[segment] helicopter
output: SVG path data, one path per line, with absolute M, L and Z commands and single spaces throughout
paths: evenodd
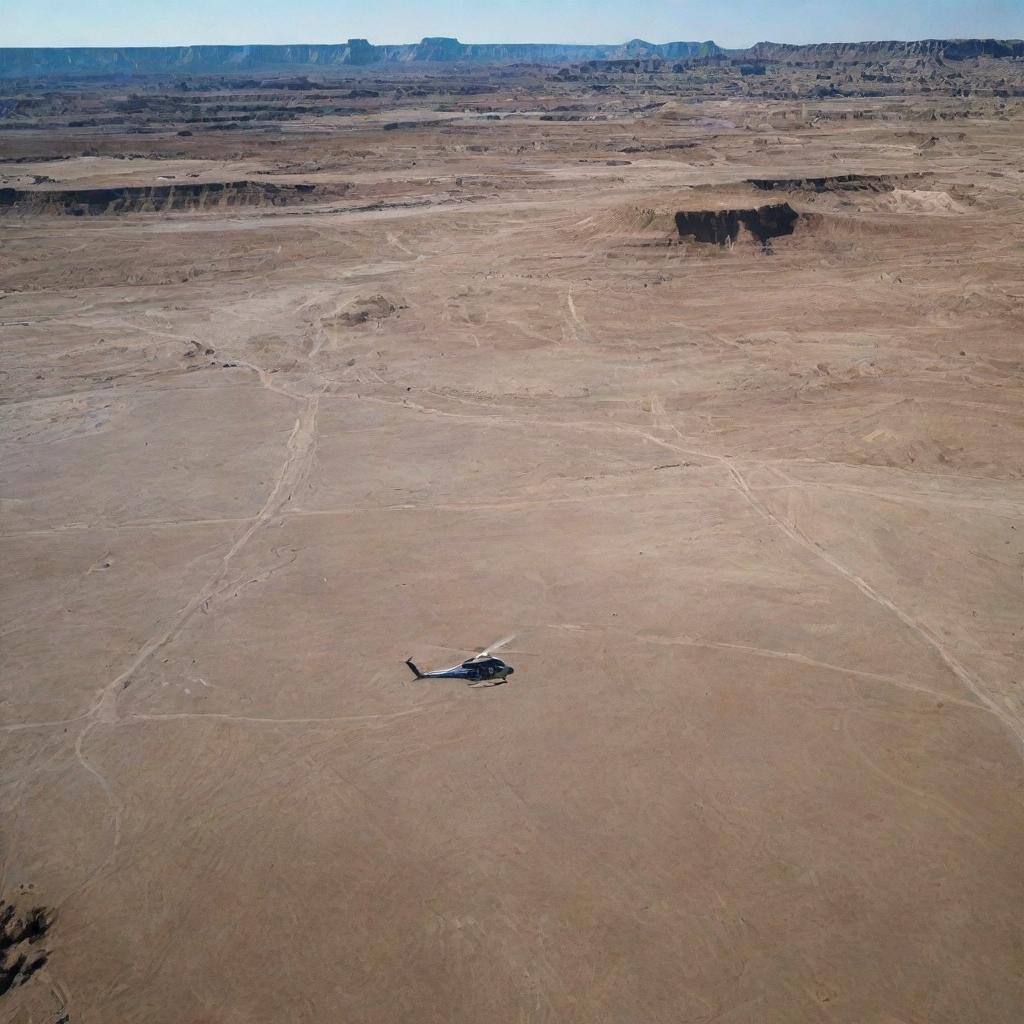
M 464 679 L 472 686 L 487 686 L 500 685 L 507 682 L 507 677 L 514 673 L 514 669 L 502 660 L 491 656 L 492 652 L 504 646 L 513 640 L 515 636 L 509 636 L 493 644 L 462 663 L 448 668 L 424 672 L 420 670 L 410 657 L 405 662 L 417 679 L 452 678 Z

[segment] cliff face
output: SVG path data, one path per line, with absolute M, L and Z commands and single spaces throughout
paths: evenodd
M 0 77 L 63 77 L 80 75 L 223 74 L 281 69 L 313 71 L 335 67 L 362 66 L 381 63 L 456 62 L 490 63 L 509 62 L 559 63 L 644 55 L 667 57 L 710 56 L 724 52 L 712 42 L 680 42 L 653 44 L 638 40 L 622 45 L 531 44 L 465 44 L 451 38 L 433 37 L 409 45 L 374 45 L 363 39 L 352 39 L 340 44 L 312 45 L 278 45 L 78 48 L 0 48 Z
M 925 57 L 942 57 L 952 60 L 980 57 L 1024 57 L 1024 42 L 1017 40 L 927 40 L 912 42 L 894 41 L 800 45 L 763 42 L 744 50 L 724 50 L 712 41 L 655 44 L 639 39 L 615 45 L 538 44 L 464 44 L 453 38 L 429 37 L 414 45 L 374 45 L 364 39 L 349 39 L 346 43 L 317 45 L 273 45 L 81 48 L 0 48 L 0 78 L 11 78 L 169 74 L 222 74 L 282 70 L 311 72 L 339 67 L 394 63 L 440 62 L 445 63 L 575 63 L 584 61 L 653 58 L 680 60 L 725 56 L 763 61 L 841 61 Z
M 301 184 L 289 185 L 243 180 L 239 181 L 76 189 L 34 189 L 0 188 L 0 212 L 67 214 L 77 216 L 113 213 L 153 212 L 215 209 L 245 206 L 284 206 L 343 195 L 349 188 L 344 184 Z
M 90 48 L 0 48 L 0 74 L 4 77 L 53 77 L 83 75 L 116 75 L 233 73 L 258 69 L 272 70 L 277 67 L 313 69 L 335 65 L 369 63 L 388 58 L 378 53 L 371 57 L 361 46 L 339 45 L 130 47 Z M 399 48 L 371 47 L 375 51 Z
M 746 50 L 729 52 L 731 56 L 739 55 L 759 60 L 796 60 L 805 61 L 824 60 L 841 61 L 928 58 L 944 58 L 948 60 L 972 59 L 985 56 L 995 58 L 1024 57 L 1024 41 L 987 39 L 943 40 L 934 39 L 913 41 L 873 41 L 854 43 L 829 43 L 802 45 L 761 42 Z

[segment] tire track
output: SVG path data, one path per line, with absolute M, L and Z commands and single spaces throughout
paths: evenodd
M 288 441 L 286 457 L 278 473 L 274 486 L 260 510 L 223 556 L 217 570 L 178 613 L 166 629 L 150 638 L 139 650 L 128 666 L 100 688 L 92 705 L 84 717 L 86 722 L 76 738 L 74 748 L 75 756 L 82 770 L 94 778 L 106 797 L 113 820 L 111 849 L 107 855 L 86 878 L 59 902 L 58 906 L 91 885 L 115 859 L 121 842 L 123 807 L 106 776 L 90 761 L 85 749 L 86 742 L 95 728 L 102 724 L 113 725 L 118 722 L 116 700 L 135 673 L 157 653 L 181 634 L 195 614 L 217 595 L 222 587 L 232 562 L 259 529 L 274 519 L 291 499 L 311 464 L 315 447 L 320 393 L 306 398 Z

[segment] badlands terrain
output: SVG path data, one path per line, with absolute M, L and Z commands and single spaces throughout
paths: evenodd
M 0 85 L 0 386 L 2 433 L 0 1020 L 14 1024 L 341 1022 L 348 1024 L 763 1024 L 1019 1024 L 1024 1004 L 1024 587 L 1024 63 L 1017 57 L 838 48 L 673 61 L 644 53 L 555 65 L 415 65 L 196 78 L 9 80 Z M 443 667 L 511 634 L 500 654 L 517 670 L 507 686 L 471 690 L 458 680 L 414 681 L 402 659 Z

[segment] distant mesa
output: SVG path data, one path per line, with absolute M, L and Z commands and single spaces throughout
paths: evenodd
M 329 71 L 336 68 L 382 64 L 434 63 L 520 63 L 557 64 L 644 59 L 672 61 L 734 59 L 749 61 L 752 74 L 764 61 L 821 60 L 843 61 L 935 57 L 951 60 L 1024 57 L 1024 41 L 992 39 L 897 41 L 796 45 L 762 41 L 750 48 L 727 50 L 710 41 L 677 41 L 658 44 L 635 38 L 619 45 L 505 43 L 464 43 L 450 37 L 427 37 L 415 44 L 374 44 L 360 37 L 333 44 L 144 47 L 0 48 L 0 78 L 32 78 L 169 74 L 230 74 L 242 71 Z

